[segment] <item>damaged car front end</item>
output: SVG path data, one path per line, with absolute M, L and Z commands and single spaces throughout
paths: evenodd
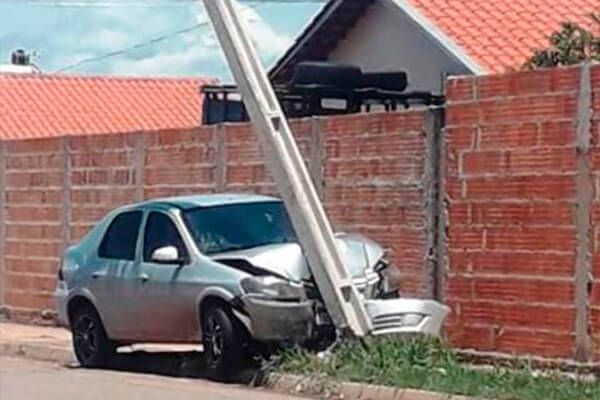
M 253 276 L 242 279 L 240 285 L 243 294 L 236 299 L 235 314 L 256 340 L 274 342 L 321 343 L 320 348 L 334 339 L 336 329 L 328 314 L 301 249 L 297 242 L 267 245 L 212 255 L 214 260 L 229 266 L 251 272 Z M 391 268 L 385 259 L 382 247 L 375 242 L 361 235 L 340 233 L 335 236 L 343 260 L 353 277 L 353 283 L 365 300 L 366 307 L 373 320 L 373 334 L 400 333 L 419 333 L 438 336 L 448 309 L 434 301 L 415 299 L 401 299 L 398 290 L 392 289 L 386 272 Z

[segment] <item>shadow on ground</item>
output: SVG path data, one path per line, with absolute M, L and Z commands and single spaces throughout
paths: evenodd
M 180 377 L 202 379 L 208 379 L 205 366 L 205 361 L 202 353 L 198 352 L 166 352 L 154 353 L 142 351 L 136 351 L 129 353 L 118 353 L 111 365 L 110 370 L 119 371 L 159 375 L 173 377 Z M 259 372 L 257 368 L 246 368 L 234 380 L 235 383 L 240 383 L 254 385 L 259 379 Z M 73 364 L 72 368 L 80 368 L 78 364 Z

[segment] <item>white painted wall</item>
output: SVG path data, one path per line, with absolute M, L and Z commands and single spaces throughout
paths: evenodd
M 424 90 L 436 93 L 441 93 L 445 75 L 458 75 L 471 74 L 470 70 L 448 53 L 419 26 L 413 21 L 391 0 L 378 0 L 369 9 L 367 13 L 339 44 L 329 57 L 330 61 L 351 63 L 362 67 L 364 72 L 374 72 L 394 70 L 404 70 L 408 72 L 409 82 L 409 90 Z

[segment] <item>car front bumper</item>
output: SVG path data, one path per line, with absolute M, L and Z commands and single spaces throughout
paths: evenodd
M 366 300 L 365 305 L 373 325 L 372 335 L 380 335 L 398 333 L 412 333 L 439 336 L 444 321 L 450 310 L 447 306 L 433 300 L 400 298 L 401 299 L 374 300 Z
M 313 333 L 315 317 L 314 312 L 314 301 L 289 302 L 267 299 L 263 297 L 254 295 L 246 295 L 241 297 L 241 301 L 246 315 L 237 315 L 246 326 L 254 339 L 265 341 L 283 341 L 296 340 L 298 341 L 310 338 Z
M 315 311 L 317 307 L 314 301 L 294 302 L 287 302 L 268 299 L 254 295 L 241 296 L 244 313 L 235 312 L 237 316 L 244 324 L 254 339 L 262 341 L 301 341 L 313 337 L 317 326 L 332 323 L 327 316 L 324 321 L 320 314 Z M 410 334 L 421 334 L 439 336 L 444 321 L 449 311 L 448 307 L 433 300 L 417 299 L 389 299 L 387 300 L 365 300 L 365 306 L 372 323 L 371 335 L 379 335 L 399 333 Z

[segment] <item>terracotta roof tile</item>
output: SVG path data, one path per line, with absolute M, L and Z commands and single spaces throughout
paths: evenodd
M 546 47 L 551 33 L 560 28 L 561 22 L 572 21 L 589 28 L 592 23 L 590 13 L 600 11 L 600 2 L 596 0 L 405 0 L 413 4 L 420 12 L 449 36 L 473 58 L 491 72 L 501 72 L 511 68 L 519 68 L 532 54 L 533 50 Z M 482 23 L 486 28 L 478 29 L 478 34 L 473 36 L 473 27 L 479 27 Z M 474 12 L 480 20 L 475 23 L 472 16 Z
M 116 133 L 144 130 L 175 129 L 195 127 L 202 123 L 202 107 L 203 97 L 199 90 L 203 85 L 216 83 L 216 79 L 205 78 L 181 79 L 100 77 L 61 75 L 26 75 L 0 74 L 0 139 L 18 139 L 47 137 L 64 135 Z
M 447 35 L 487 72 L 492 73 L 520 68 L 535 50 L 547 47 L 549 35 L 559 29 L 562 22 L 571 21 L 588 28 L 593 26 L 591 12 L 600 12 L 600 0 L 395 0 L 413 5 L 425 17 Z M 330 0 L 296 40 L 295 44 L 280 58 L 270 72 L 271 79 L 281 83 L 290 79 L 295 63 L 308 59 L 315 60 L 326 59 L 333 45 L 344 38 L 347 32 L 367 10 L 374 0 Z

